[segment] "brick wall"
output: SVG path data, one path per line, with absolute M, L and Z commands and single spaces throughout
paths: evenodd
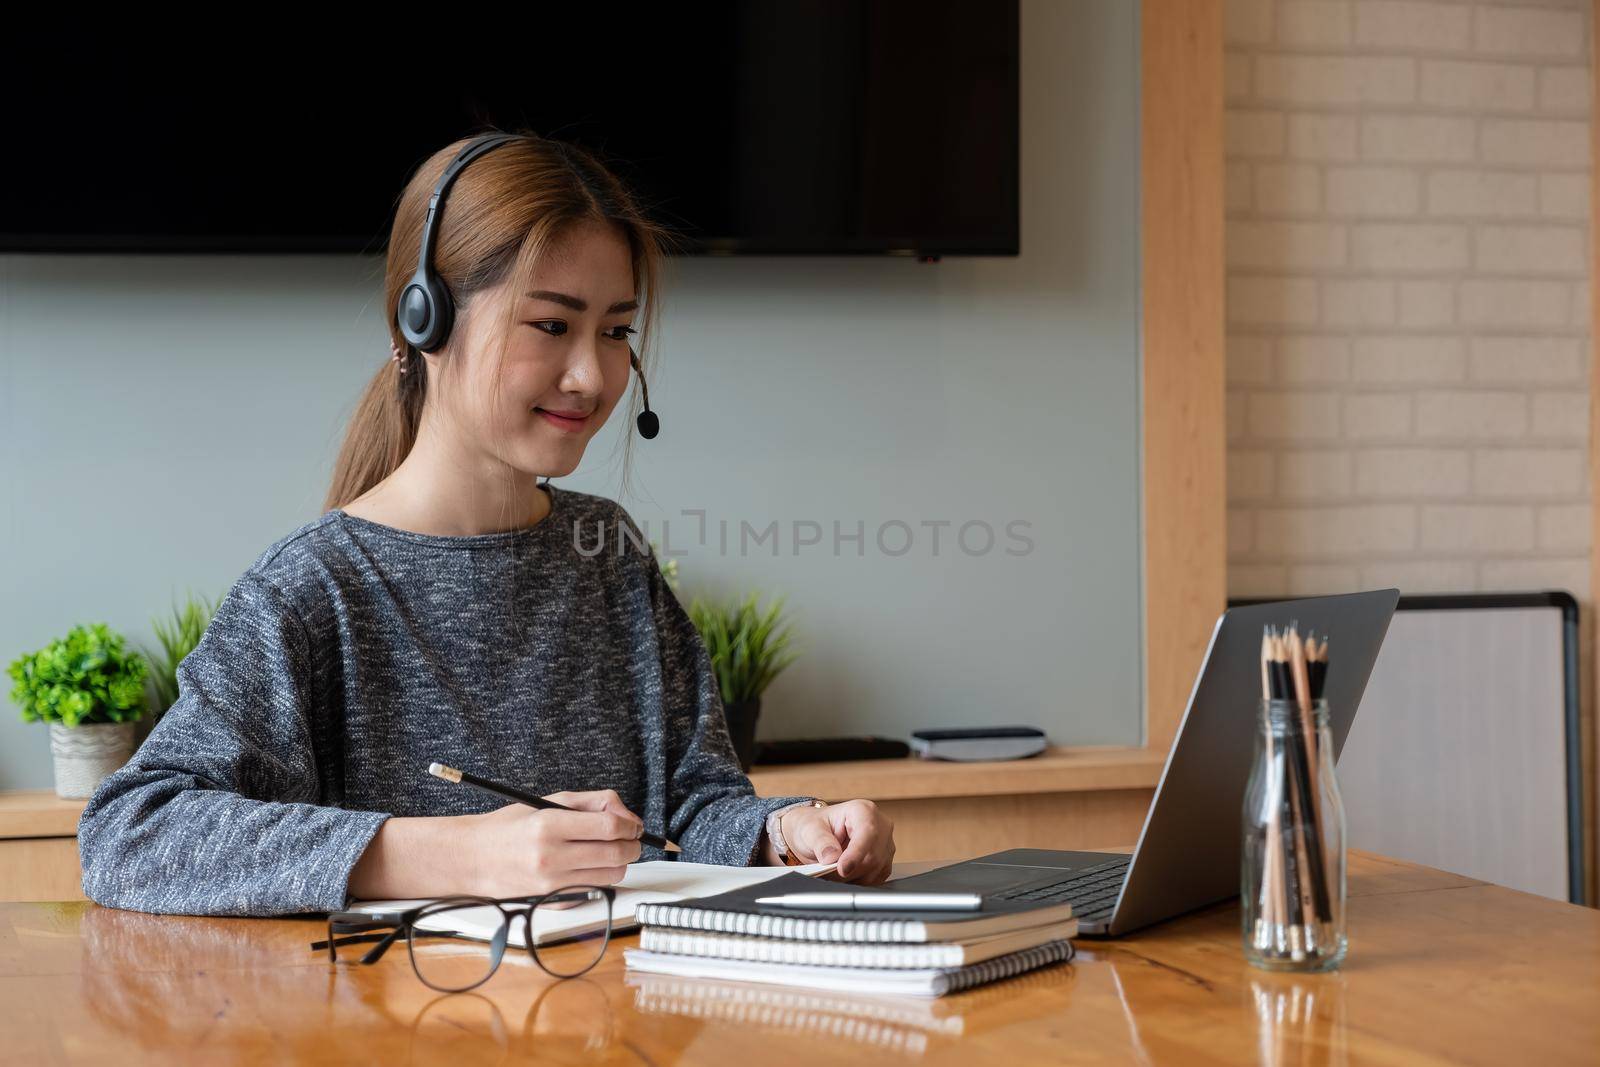
M 1588 601 L 1590 530 L 1588 475 L 1590 0 L 1501 3 L 1370 0 L 1226 0 L 1229 521 L 1229 592 L 1234 595 L 1329 592 L 1394 584 L 1408 592 L 1562 588 Z

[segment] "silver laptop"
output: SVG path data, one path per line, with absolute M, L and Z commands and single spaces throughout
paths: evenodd
M 1228 609 L 1218 620 L 1133 855 L 1016 848 L 892 882 L 897 889 L 931 892 L 975 892 L 1002 898 L 1070 901 L 1083 936 L 1116 936 L 1237 895 L 1240 883 L 1242 804 L 1253 760 L 1261 687 L 1260 651 L 1264 626 L 1297 623 L 1302 634 L 1312 631 L 1330 638 L 1330 661 L 1325 690 L 1335 757 L 1341 751 L 1400 596 L 1396 589 L 1255 604 Z

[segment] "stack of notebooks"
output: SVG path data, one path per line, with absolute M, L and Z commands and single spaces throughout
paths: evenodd
M 815 879 L 792 872 L 770 881 L 697 899 L 639 905 L 640 945 L 623 953 L 630 971 L 689 977 L 758 982 L 858 993 L 938 996 L 1071 959 L 1077 926 L 1069 904 L 987 899 L 980 911 L 809 911 L 756 905 L 755 898 L 818 890 Z M 850 886 L 851 893 L 895 892 L 892 886 Z

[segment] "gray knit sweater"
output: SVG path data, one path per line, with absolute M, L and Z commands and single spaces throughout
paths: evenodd
M 103 781 L 78 824 L 84 892 L 103 905 L 162 913 L 258 916 L 344 908 L 350 870 L 386 817 L 479 813 L 502 805 L 496 797 L 429 777 L 425 767 L 435 759 L 542 794 L 611 788 L 653 830 L 681 844 L 684 860 L 733 864 L 756 862 L 767 813 L 802 797 L 757 798 L 733 755 L 706 649 L 632 519 L 613 500 L 551 487 L 553 510 L 532 528 L 476 535 L 422 535 L 332 510 L 270 545 L 232 586 L 198 645 L 178 666 L 179 698 L 127 765 Z

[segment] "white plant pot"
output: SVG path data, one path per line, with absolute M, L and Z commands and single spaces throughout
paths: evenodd
M 102 780 L 122 765 L 132 756 L 134 723 L 114 723 L 88 724 L 69 729 L 60 723 L 50 723 L 50 731 L 56 794 L 63 799 L 88 799 Z

